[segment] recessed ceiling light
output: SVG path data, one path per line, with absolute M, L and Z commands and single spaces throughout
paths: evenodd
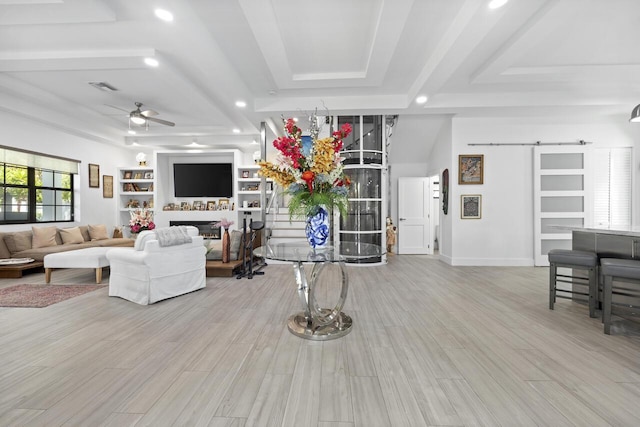
M 136 131 L 131 129 L 127 131 L 129 132 L 128 133 L 132 135 L 135 135 L 136 133 Z
M 162 9 L 155 9 L 154 14 L 155 12 L 156 17 L 166 22 L 172 22 L 174 18 L 172 13 L 166 10 Z
M 233 133 L 238 134 L 241 132 L 240 129 L 236 128 L 235 127 L 232 131 Z
M 159 63 L 156 59 L 148 57 L 144 59 L 145 64 L 152 67 L 156 67 L 160 64 Z
M 239 100 L 235 102 L 235 105 L 240 108 L 245 108 L 247 104 L 246 103 L 245 101 Z
M 416 98 L 415 102 L 419 104 L 423 104 L 427 102 L 428 98 L 426 95 L 421 95 Z
M 488 5 L 489 8 L 492 9 L 496 9 L 501 7 L 505 5 L 508 1 L 509 0 L 491 0 Z

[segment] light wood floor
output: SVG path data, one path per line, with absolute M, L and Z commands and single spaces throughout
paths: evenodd
M 640 426 L 640 332 L 628 322 L 617 321 L 613 336 L 604 336 L 599 319 L 589 319 L 586 306 L 561 299 L 553 312 L 547 309 L 547 268 L 504 268 L 452 267 L 425 256 L 394 256 L 386 267 L 350 268 L 350 294 L 344 311 L 354 317 L 354 331 L 344 338 L 322 343 L 303 340 L 290 334 L 286 328 L 287 317 L 300 309 L 290 265 L 269 265 L 265 275 L 251 279 L 209 278 L 206 289 L 149 306 L 140 306 L 121 299 L 108 297 L 106 288 L 42 309 L 0 308 L 0 425 L 30 426 L 297 426 L 339 427 L 358 426 Z M 55 271 L 52 283 L 92 283 L 94 276 L 91 270 Z M 0 287 L 21 283 L 44 283 L 44 274 L 30 274 L 19 280 L 0 279 Z M 327 302 L 334 297 L 335 290 L 322 288 L 319 293 Z

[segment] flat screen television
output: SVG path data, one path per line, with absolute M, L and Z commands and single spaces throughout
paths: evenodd
M 232 164 L 228 163 L 176 163 L 173 165 L 174 171 L 174 193 L 176 197 L 232 197 L 233 193 L 233 183 Z

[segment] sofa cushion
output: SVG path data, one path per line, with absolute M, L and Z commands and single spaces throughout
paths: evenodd
M 61 229 L 59 231 L 63 244 L 77 244 L 84 243 L 84 239 L 79 228 L 80 227 L 74 227 Z
M 9 233 L 4 236 L 4 240 L 7 247 L 12 256 L 16 253 L 32 248 L 32 231 L 20 231 L 18 232 Z
M 106 227 L 104 224 L 94 225 L 89 224 L 88 227 L 88 231 L 90 238 L 91 241 L 100 240 L 104 240 L 109 238 Z
M 91 242 L 92 247 L 110 247 L 114 246 L 129 247 L 133 247 L 135 243 L 133 239 L 127 238 L 109 238 L 111 239 L 101 240 Z
M 63 252 L 72 250 L 76 250 L 94 247 L 96 246 L 88 242 L 78 244 L 62 245 L 57 245 L 48 247 L 40 248 L 33 248 L 13 254 L 12 257 L 17 258 L 32 258 L 36 261 L 42 261 L 47 254 Z
M 36 248 L 40 248 L 53 246 L 57 246 L 56 237 L 57 229 L 54 225 L 49 227 L 32 227 L 32 234 L 33 234 L 31 247 L 35 249 Z

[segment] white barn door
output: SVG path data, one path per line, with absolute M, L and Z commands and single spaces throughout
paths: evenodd
M 433 254 L 430 220 L 432 207 L 431 198 L 430 179 L 426 177 L 422 178 L 404 177 L 398 178 L 398 214 L 399 218 L 398 225 L 398 254 Z
M 536 266 L 549 266 L 547 255 L 550 249 L 571 249 L 572 239 L 571 227 L 577 228 L 590 224 L 592 220 L 593 192 L 591 175 L 587 172 L 591 170 L 591 149 L 585 145 L 579 146 L 540 146 L 534 147 L 534 262 Z

